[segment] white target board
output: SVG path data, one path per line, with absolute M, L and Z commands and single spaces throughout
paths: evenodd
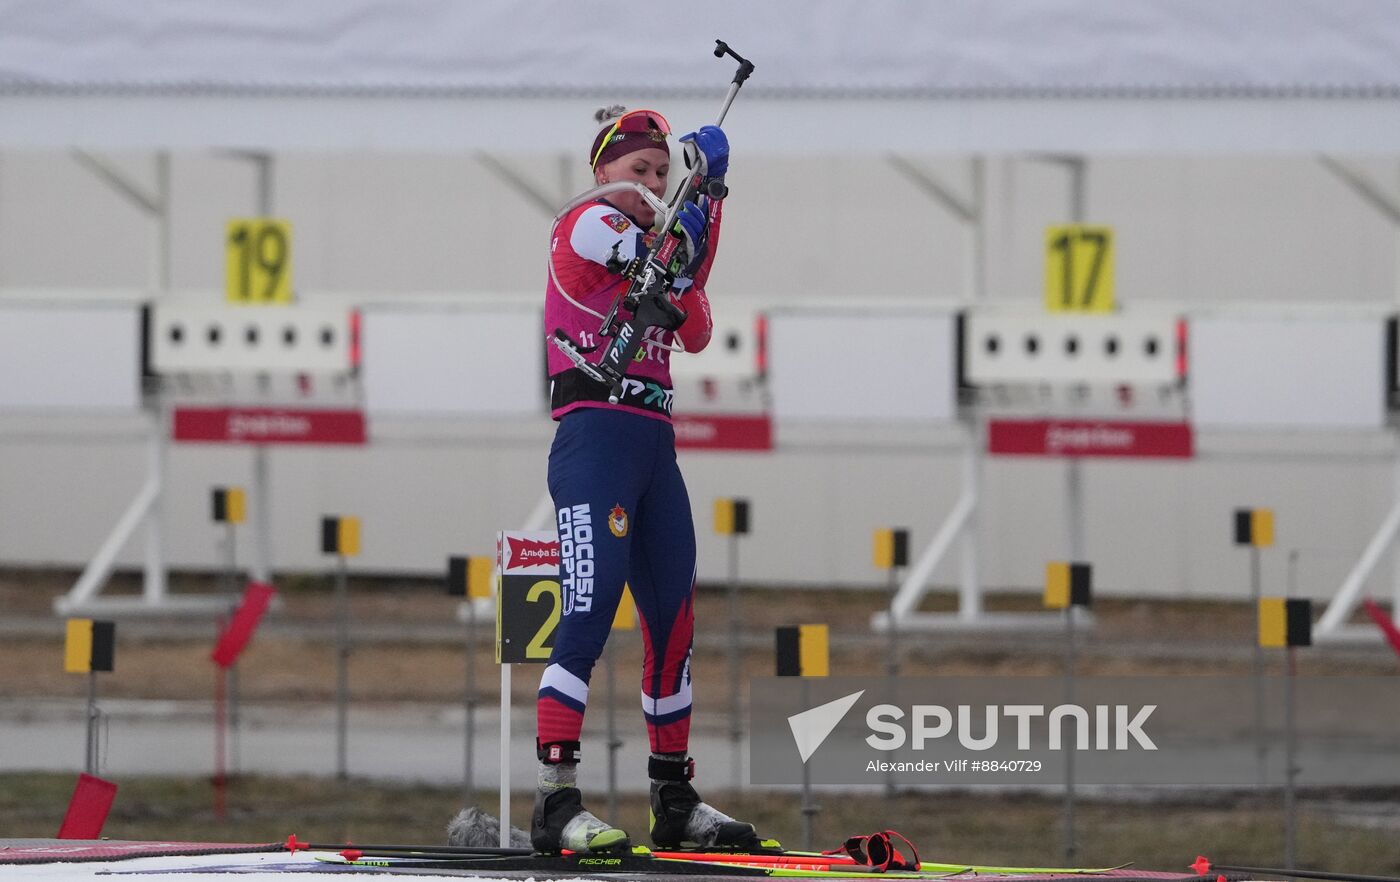
M 543 317 L 537 309 L 477 308 L 365 309 L 363 313 L 363 378 L 366 407 L 371 414 L 413 416 L 539 415 L 546 411 Z
M 1379 318 L 1250 317 L 1199 317 L 1191 320 L 1188 370 L 1194 423 L 1203 428 L 1375 429 L 1383 426 L 1385 413 L 1384 320 Z
M 769 319 L 770 384 L 775 418 L 780 421 L 903 423 L 943 423 L 956 418 L 955 323 L 952 313 L 895 314 L 877 315 L 854 312 L 772 312 Z
M 136 411 L 140 406 L 140 307 L 136 304 L 68 306 L 0 305 L 0 411 Z
M 1170 384 L 1177 379 L 1178 319 L 1172 315 L 1144 316 L 989 312 L 969 311 L 966 321 L 965 348 L 966 380 L 973 385 L 1046 383 Z
M 159 374 L 223 371 L 238 372 L 348 372 L 354 365 L 354 314 L 347 308 L 314 308 L 303 306 L 205 305 L 197 304 L 158 304 L 152 309 L 149 343 L 152 369 Z

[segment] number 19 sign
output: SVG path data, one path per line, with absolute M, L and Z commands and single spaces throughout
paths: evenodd
M 250 304 L 282 304 L 291 302 L 291 225 L 286 220 L 266 217 L 230 219 L 226 226 L 226 298 L 229 303 Z
M 1106 313 L 1115 310 L 1113 244 L 1113 232 L 1110 226 L 1065 225 L 1048 227 L 1046 231 L 1045 304 L 1048 311 Z

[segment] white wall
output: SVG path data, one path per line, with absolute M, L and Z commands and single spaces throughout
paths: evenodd
M 1374 300 L 1396 297 L 1396 236 L 1386 220 L 1312 159 L 1242 156 L 1225 158 L 1099 158 L 1089 161 L 1086 217 L 1116 227 L 1118 288 L 1121 301 Z M 294 224 L 294 284 L 300 291 L 484 291 L 540 297 L 549 218 L 469 155 L 290 155 L 279 157 L 275 173 L 275 212 Z M 710 286 L 720 307 L 727 291 L 770 300 L 922 295 L 953 297 L 964 293 L 968 255 L 963 228 L 879 156 L 802 158 L 746 157 L 738 129 L 720 260 Z M 148 283 L 151 233 L 139 212 L 63 153 L 0 152 L 0 287 L 133 287 Z M 1043 230 L 1069 216 L 1068 176 L 1060 165 L 1003 156 L 987 162 L 987 293 L 993 299 L 1039 299 L 1042 290 Z M 173 162 L 172 280 L 174 289 L 216 291 L 223 287 L 223 225 L 227 217 L 253 213 L 255 186 L 250 164 L 200 153 L 177 153 Z M 557 203 L 586 185 L 584 160 L 574 156 L 565 187 L 558 155 L 506 158 Z M 970 193 L 968 163 L 959 157 L 912 157 L 959 194 Z M 1400 163 L 1372 159 L 1356 164 L 1400 191 Z M 151 181 L 150 157 L 124 154 L 117 164 L 138 180 Z
M 1087 219 L 1117 227 L 1119 296 L 1123 302 L 1388 302 L 1396 296 L 1396 234 L 1381 217 L 1309 158 L 1092 159 L 1087 194 Z M 1229 513 L 1236 505 L 1274 506 L 1279 515 L 1279 550 L 1265 557 L 1265 579 L 1281 588 L 1288 548 L 1299 548 L 1303 591 L 1326 597 L 1392 502 L 1394 481 L 1385 441 L 1359 436 L 1264 438 L 1268 453 L 1230 434 L 1202 438 L 1203 458 L 1190 464 L 1087 463 L 1087 549 L 1105 591 L 1213 596 L 1243 593 L 1248 570 L 1240 552 L 1228 545 Z M 413 291 L 490 292 L 534 303 L 541 295 L 548 218 L 468 156 L 303 155 L 278 158 L 275 209 L 295 224 L 295 286 L 303 292 L 360 291 L 379 302 Z M 730 292 L 779 304 L 959 296 L 967 270 L 964 231 L 881 159 L 746 157 L 736 129 L 736 162 L 719 263 L 709 286 L 718 311 Z M 317 568 L 315 521 L 323 512 L 361 513 L 365 519 L 365 568 L 437 572 L 449 551 L 483 552 L 494 530 L 521 521 L 542 493 L 549 424 L 537 421 L 420 430 L 407 424 L 375 424 L 376 445 L 365 451 L 276 451 L 275 559 L 286 567 Z M 722 546 L 708 532 L 711 498 L 734 493 L 754 497 L 756 533 L 745 545 L 743 573 L 781 583 L 878 583 L 868 565 L 870 530 L 890 524 L 913 527 L 916 546 L 927 540 L 958 494 L 960 459 L 938 432 L 779 427 L 780 454 L 684 454 L 702 546 L 702 580 L 723 574 Z M 139 484 L 145 461 L 137 424 L 0 417 L 0 563 L 79 565 L 92 554 Z M 141 287 L 149 278 L 150 229 L 138 213 L 64 154 L 0 153 L 0 287 Z M 983 552 L 987 585 L 1038 585 L 1045 559 L 1064 554 L 1063 463 L 1008 459 L 987 462 Z M 993 301 L 1039 301 L 1043 226 L 1066 219 L 1067 177 L 1059 166 L 1004 156 L 988 161 L 988 293 Z M 253 209 L 253 175 L 246 163 L 182 152 L 173 162 L 172 279 L 180 297 L 214 298 L 221 283 L 223 221 Z M 185 447 L 172 452 L 167 518 L 172 563 L 203 566 L 214 562 L 214 532 L 205 521 L 208 486 L 249 480 L 246 452 Z M 555 157 L 513 157 L 508 161 L 560 196 L 582 183 L 580 159 L 566 189 Z M 925 157 L 920 163 L 966 194 L 967 163 L 959 158 Z M 1360 163 L 1380 179 L 1394 184 L 1398 165 L 1388 159 Z M 120 166 L 149 182 L 149 157 L 121 156 Z M 141 549 L 135 542 L 122 559 L 135 566 Z
M 1245 598 L 1249 590 L 1247 553 L 1231 545 L 1235 507 L 1273 507 L 1278 518 L 1277 547 L 1263 553 L 1265 588 L 1280 593 L 1286 588 L 1289 552 L 1298 551 L 1298 586 L 1303 595 L 1328 598 L 1394 501 L 1394 450 L 1383 439 L 1334 434 L 1277 439 L 1217 434 L 1202 436 L 1200 458 L 1190 462 L 1090 461 L 1083 466 L 1087 557 L 1096 564 L 1096 590 L 1106 595 Z M 276 449 L 271 456 L 273 557 L 278 570 L 327 571 L 318 549 L 320 516 L 355 513 L 363 519 L 363 554 L 350 564 L 356 570 L 437 575 L 451 553 L 490 554 L 495 530 L 520 524 L 542 496 L 551 426 L 542 420 L 454 426 L 375 422 L 372 446 L 362 449 Z M 960 493 L 961 460 L 949 431 L 858 432 L 849 428 L 815 427 L 780 431 L 780 454 L 682 453 L 699 541 L 701 582 L 725 579 L 727 542 L 711 534 L 713 498 L 738 495 L 753 499 L 753 535 L 741 545 L 741 574 L 746 578 L 782 585 L 883 585 L 870 565 L 871 531 L 882 526 L 908 526 L 917 549 L 927 542 Z M 39 428 L 11 416 L 0 422 L 0 564 L 81 567 L 100 544 L 144 479 L 146 456 L 136 420 L 46 422 Z M 1067 555 L 1064 462 L 1008 456 L 984 461 L 982 572 L 987 587 L 1039 589 L 1046 561 Z M 220 531 L 208 521 L 208 492 L 215 485 L 250 485 L 252 455 L 242 448 L 184 445 L 171 449 L 163 519 L 172 566 L 215 568 Z M 140 567 L 142 544 L 139 532 L 120 558 L 123 567 Z M 1378 597 L 1390 597 L 1390 567 L 1382 566 L 1372 581 Z M 958 578 L 955 557 L 937 571 L 935 581 L 948 586 Z

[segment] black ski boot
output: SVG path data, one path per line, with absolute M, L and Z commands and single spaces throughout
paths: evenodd
M 736 821 L 702 801 L 690 782 L 694 772 L 694 760 L 662 759 L 654 756 L 649 760 L 650 792 L 650 830 L 653 843 L 660 848 L 678 848 L 687 843 L 706 848 L 726 848 L 744 851 L 756 851 L 764 847 L 752 824 Z
M 537 853 L 557 853 L 564 849 L 575 852 L 599 852 L 622 851 L 630 848 L 630 839 L 626 833 L 595 817 L 582 806 L 581 793 L 575 785 L 579 746 L 578 741 L 541 744 L 537 743 L 537 755 L 541 762 L 540 783 L 535 802 L 531 830 L 531 844 Z
M 549 793 L 540 790 L 537 794 L 531 830 L 531 843 L 537 853 L 557 853 L 563 850 L 578 852 L 599 852 L 624 851 L 631 847 L 627 833 L 595 817 L 581 805 L 581 792 L 575 787 L 566 787 Z

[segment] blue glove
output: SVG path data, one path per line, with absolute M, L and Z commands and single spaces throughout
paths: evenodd
M 708 222 L 707 213 L 694 202 L 688 201 L 681 206 L 677 216 L 677 225 L 682 228 L 684 238 L 690 243 L 698 243 L 702 241 Z
M 678 212 L 674 231 L 684 239 L 687 251 L 687 258 L 684 267 L 677 267 L 679 275 L 691 275 L 703 260 L 707 252 L 708 212 L 692 201 L 685 201 Z
M 720 127 L 712 125 L 702 126 L 697 132 L 691 132 L 681 137 L 681 142 L 692 141 L 706 158 L 708 176 L 714 178 L 723 177 L 727 172 L 729 157 L 729 145 L 727 137 Z

